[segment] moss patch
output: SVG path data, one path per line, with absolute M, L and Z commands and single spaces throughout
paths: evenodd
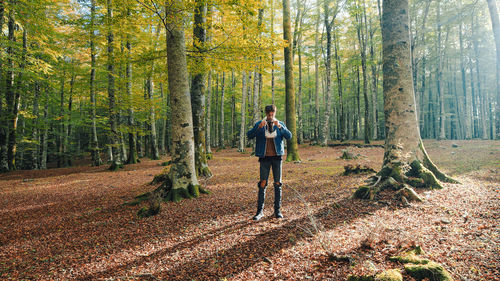
M 395 269 L 390 269 L 376 275 L 374 279 L 376 281 L 402 281 L 403 279 L 402 275 L 399 270 Z
M 398 256 L 395 256 L 388 258 L 392 261 L 404 263 L 422 264 L 426 264 L 430 261 L 422 258 L 418 256 L 424 253 L 420 246 L 416 246 L 415 248 L 404 253 Z
M 405 265 L 405 269 L 408 274 L 417 280 L 421 280 L 440 281 L 451 281 L 453 280 L 451 276 L 447 270 L 441 265 L 437 263 L 431 261 L 426 264 L 409 264 Z

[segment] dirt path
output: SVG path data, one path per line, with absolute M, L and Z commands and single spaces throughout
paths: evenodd
M 358 160 L 340 160 L 342 147 L 328 148 L 301 146 L 302 164 L 285 163 L 283 170 L 285 183 L 283 209 L 285 220 L 271 219 L 273 194 L 270 188 L 267 193 L 265 213 L 268 217 L 258 223 L 250 220 L 255 211 L 257 187 L 258 163 L 254 157 L 231 150 L 217 152 L 210 165 L 215 176 L 204 183 L 213 194 L 175 204 L 163 204 L 161 214 L 142 220 L 135 216 L 140 206 L 126 206 L 122 204 L 136 195 L 155 188 L 146 184 L 162 169 L 158 161 L 144 161 L 116 172 L 107 172 L 104 167 L 85 167 L 36 171 L 20 171 L 0 176 L 1 219 L 0 226 L 0 279 L 68 280 L 153 279 L 254 280 L 284 279 L 343 280 L 350 273 L 370 273 L 397 266 L 386 258 L 411 244 L 421 245 L 429 258 L 443 264 L 457 280 L 500 280 L 498 256 L 500 252 L 499 220 L 500 183 L 497 166 L 457 177 L 463 185 L 446 185 L 442 191 L 418 191 L 428 200 L 405 208 L 397 205 L 349 199 L 353 191 L 366 176 L 340 176 L 346 163 L 360 163 L 378 169 L 382 160 L 383 148 L 349 148 L 353 153 L 362 155 Z M 429 143 L 429 151 L 432 157 L 451 171 L 455 169 L 450 143 Z M 326 251 L 351 256 L 355 263 L 328 261 Z M 498 149 L 484 152 L 483 160 L 499 159 Z

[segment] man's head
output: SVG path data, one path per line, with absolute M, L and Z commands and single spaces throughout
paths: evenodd
M 273 105 L 268 105 L 265 107 L 265 111 L 267 119 L 274 119 L 276 112 L 276 107 L 273 103 Z

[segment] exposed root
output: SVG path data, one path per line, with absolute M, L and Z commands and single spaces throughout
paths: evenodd
M 142 194 L 136 197 L 136 200 L 125 204 L 130 205 L 136 205 L 143 201 L 149 200 L 149 207 L 144 207 L 139 210 L 138 215 L 140 217 L 147 217 L 158 214 L 161 209 L 161 202 L 178 202 L 184 199 L 189 199 L 198 197 L 202 194 L 209 194 L 210 192 L 199 185 L 188 184 L 186 187 L 181 187 L 173 188 L 173 184 L 169 173 L 163 173 L 154 177 L 153 183 L 156 179 L 158 182 L 161 178 L 162 184 L 153 191 Z
M 368 185 L 359 187 L 354 194 L 353 198 L 368 199 L 373 199 L 380 190 L 388 189 L 398 191 L 395 196 L 403 202 L 412 201 L 422 202 L 423 200 L 411 187 L 419 188 L 440 189 L 443 187 L 439 180 L 443 179 L 444 182 L 453 183 L 459 183 L 441 172 L 430 160 L 422 146 L 421 147 L 424 156 L 422 162 L 417 159 L 410 163 L 403 163 L 395 161 L 386 163 L 376 176 L 370 177 L 367 181 Z
M 207 165 L 203 165 L 205 166 L 200 167 L 197 169 L 197 173 L 198 177 L 208 178 L 212 177 L 212 173 L 208 166 Z
M 423 145 L 422 141 L 421 140 L 419 146 L 423 154 L 423 165 L 438 179 L 443 182 L 450 183 L 459 184 L 461 183 L 457 181 L 448 176 L 440 171 L 437 167 L 430 159 Z

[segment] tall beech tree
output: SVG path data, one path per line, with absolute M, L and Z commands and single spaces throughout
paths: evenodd
M 442 173 L 432 161 L 427 154 L 420 136 L 416 113 L 416 108 L 411 69 L 409 26 L 409 13 L 408 0 L 383 0 L 382 29 L 383 51 L 383 74 L 384 108 L 386 126 L 386 133 L 385 150 L 382 168 L 372 180 L 372 185 L 360 187 L 355 193 L 355 197 L 372 199 L 381 188 L 391 188 L 399 190 L 400 194 L 408 199 L 420 199 L 411 187 L 443 188 L 439 181 L 456 183 L 456 181 Z
M 182 0 L 175 0 L 165 6 L 166 14 L 162 19 L 166 29 L 168 85 L 170 98 L 172 125 L 172 157 L 171 164 L 162 184 L 155 192 L 161 196 L 164 200 L 171 201 L 179 201 L 183 198 L 199 197 L 200 192 L 207 192 L 199 186 L 195 165 L 195 155 L 192 110 L 189 88 L 186 55 L 185 34 L 183 25 L 186 19 L 186 8 Z
M 289 140 L 287 140 L 287 161 L 300 161 L 298 150 L 297 138 L 296 121 L 295 99 L 293 75 L 293 62 L 291 29 L 290 8 L 290 0 L 283 0 L 283 39 L 287 42 L 284 48 L 285 68 L 285 82 L 286 124 L 293 137 Z

